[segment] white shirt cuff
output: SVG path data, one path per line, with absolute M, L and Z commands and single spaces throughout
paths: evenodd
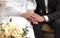
M 47 23 L 49 20 L 48 16 L 45 15 L 44 17 Z

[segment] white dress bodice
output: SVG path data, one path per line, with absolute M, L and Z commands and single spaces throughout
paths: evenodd
M 1 14 L 3 15 L 1 16 L 18 16 L 23 13 L 27 12 L 27 10 L 35 10 L 36 8 L 36 2 L 35 1 L 23 0 L 6 0 L 7 2 L 6 1 L 5 5 Z

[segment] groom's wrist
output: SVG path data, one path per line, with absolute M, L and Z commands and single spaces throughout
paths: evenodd
M 50 21 L 49 20 L 48 16 L 45 15 L 43 16 L 46 22 Z

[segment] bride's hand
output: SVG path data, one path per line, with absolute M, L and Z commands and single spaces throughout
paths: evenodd
M 28 19 L 32 18 L 33 12 L 34 11 L 30 11 L 26 12 L 20 15 Z
M 20 15 L 26 18 L 31 22 L 34 24 L 38 24 L 38 21 L 34 19 L 36 18 L 32 16 L 36 13 L 33 13 L 33 11 L 29 11 Z
M 21 14 L 21 16 L 27 18 L 27 19 L 31 18 L 31 14 L 33 13 L 26 13 L 28 12 Z

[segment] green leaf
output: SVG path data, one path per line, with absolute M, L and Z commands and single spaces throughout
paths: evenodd
M 4 23 L 0 23 L 0 27 L 2 24 Z
M 11 38 L 16 38 L 14 36 L 10 35 Z
M 12 22 L 12 18 L 11 17 L 9 21 Z
M 27 26 L 24 28 L 22 28 L 24 32 L 23 35 L 26 36 L 27 35 L 29 30 L 27 29 L 28 27 Z

